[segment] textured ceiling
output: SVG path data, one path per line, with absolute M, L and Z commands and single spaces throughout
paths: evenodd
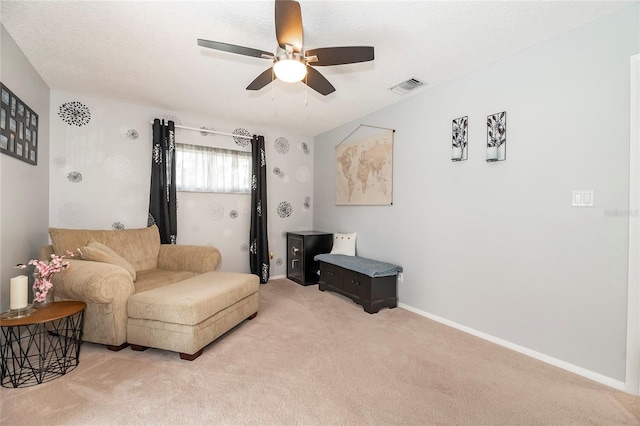
M 357 45 L 375 46 L 375 62 L 317 68 L 335 87 L 337 92 L 325 97 L 305 88 L 304 84 L 276 82 L 257 92 L 246 91 L 245 87 L 259 74 L 270 66 L 270 61 L 201 48 L 195 41 L 200 38 L 241 45 L 271 52 L 276 50 L 273 1 L 81 1 L 1 1 L 1 22 L 51 89 L 180 111 L 246 120 L 261 125 L 280 126 L 304 135 L 315 135 L 461 76 L 624 7 L 631 2 L 597 1 L 467 2 L 453 1 L 301 1 L 305 48 Z M 426 81 L 428 85 L 402 97 L 389 91 L 389 87 L 413 77 Z

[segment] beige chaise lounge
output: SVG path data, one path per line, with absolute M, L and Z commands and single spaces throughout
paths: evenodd
M 147 228 L 124 230 L 78 230 L 54 228 L 48 229 L 53 245 L 41 247 L 40 258 L 48 258 L 52 253 L 61 254 L 79 249 L 83 254 L 69 259 L 70 267 L 53 277 L 55 300 L 80 300 L 87 303 L 83 340 L 107 345 L 108 349 L 119 350 L 131 343 L 137 350 L 148 346 L 180 352 L 183 359 L 193 359 L 199 355 L 203 347 L 241 322 L 257 313 L 259 305 L 259 277 L 249 274 L 216 272 L 222 259 L 219 251 L 212 247 L 161 244 L 158 229 L 155 225 Z

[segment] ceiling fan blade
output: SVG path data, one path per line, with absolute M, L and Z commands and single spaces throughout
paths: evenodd
M 316 56 L 318 60 L 313 62 L 313 66 L 326 66 L 348 64 L 370 61 L 374 60 L 374 48 L 369 46 L 350 46 L 348 47 L 339 47 L 319 48 L 305 51 L 305 56 Z
M 220 42 L 198 39 L 198 45 L 204 47 L 227 52 L 248 56 L 269 59 L 273 59 L 274 57 L 273 53 L 263 51 L 256 49 Z
M 259 90 L 267 85 L 273 81 L 272 67 L 269 68 L 262 73 L 248 86 L 247 86 L 246 90 Z
M 275 0 L 275 21 L 276 35 L 279 46 L 285 50 L 287 44 L 292 46 L 294 52 L 301 52 L 303 43 L 303 34 L 301 10 L 300 5 L 297 1 L 285 0 Z
M 321 94 L 325 96 L 335 91 L 334 86 L 319 72 L 313 68 L 307 65 L 307 74 L 306 79 L 303 79 L 302 82 L 307 84 L 311 88 Z

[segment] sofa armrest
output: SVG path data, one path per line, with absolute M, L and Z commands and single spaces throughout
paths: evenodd
M 169 244 L 161 244 L 158 259 L 158 268 L 163 269 L 182 271 L 191 271 L 201 273 L 217 270 L 221 262 L 221 254 L 217 248 L 206 246 L 178 245 Z
M 68 268 L 53 276 L 54 294 L 65 299 L 80 300 L 86 303 L 107 304 L 111 303 L 115 300 L 126 300 L 130 294 L 134 294 L 135 290 L 130 274 L 122 267 L 106 263 L 73 259 L 67 259 L 70 264 Z

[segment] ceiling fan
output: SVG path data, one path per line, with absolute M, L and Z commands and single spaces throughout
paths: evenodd
M 273 65 L 258 76 L 246 89 L 251 90 L 259 90 L 272 82 L 274 73 L 278 79 L 287 82 L 296 82 L 301 81 L 314 90 L 325 96 L 335 91 L 334 87 L 323 75 L 310 65 L 319 66 L 329 66 L 371 61 L 374 59 L 374 48 L 369 46 L 353 46 L 320 48 L 303 51 L 303 30 L 300 4 L 296 1 L 288 0 L 275 0 L 275 26 L 278 45 L 275 54 L 256 49 L 221 42 L 198 39 L 199 46 L 232 53 L 271 60 Z

